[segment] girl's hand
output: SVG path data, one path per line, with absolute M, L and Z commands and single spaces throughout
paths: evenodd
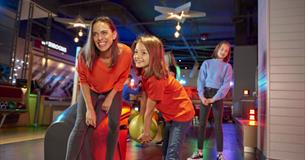
M 109 95 L 107 96 L 106 97 L 102 105 L 102 110 L 105 110 L 103 111 L 108 112 L 112 103 L 113 99 L 113 97 L 112 99 Z
M 200 99 L 203 105 L 204 103 L 204 106 L 208 106 L 207 99 L 203 97 L 204 98 L 200 98 Z
M 138 138 L 142 144 L 144 144 L 148 143 L 152 141 L 152 139 L 149 133 L 147 133 L 143 132 Z
M 96 114 L 94 110 L 92 109 L 90 109 L 86 111 L 86 119 L 85 124 L 86 122 L 87 126 L 91 125 L 92 126 L 95 128 L 96 126 Z
M 208 104 L 211 104 L 215 102 L 212 98 L 209 98 L 206 100 Z

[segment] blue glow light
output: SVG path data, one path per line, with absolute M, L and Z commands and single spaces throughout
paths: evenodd
M 56 123 L 62 121 L 63 117 L 64 119 L 65 114 L 62 114 L 58 115 L 53 123 Z

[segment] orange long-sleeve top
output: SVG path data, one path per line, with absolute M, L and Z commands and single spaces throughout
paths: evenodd
M 85 62 L 82 56 L 78 56 L 78 60 L 76 69 L 78 73 L 80 83 L 83 84 L 88 84 L 90 89 L 98 93 L 103 93 L 111 90 L 114 89 L 117 91 L 121 91 L 123 88 L 124 83 L 128 77 L 130 70 L 132 59 L 132 51 L 128 46 L 123 44 L 119 44 L 120 50 L 120 54 L 119 54 L 117 63 L 113 66 L 108 68 L 104 62 L 102 62 L 98 57 L 93 64 L 92 70 L 90 71 Z

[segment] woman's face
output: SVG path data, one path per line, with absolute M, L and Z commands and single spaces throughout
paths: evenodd
M 149 55 L 148 51 L 144 45 L 143 43 L 139 42 L 138 42 L 135 47 L 134 52 L 133 59 L 135 64 L 137 68 L 145 68 L 149 66 Z
M 108 50 L 112 44 L 114 39 L 116 39 L 117 33 L 116 31 L 113 32 L 108 24 L 103 22 L 98 21 L 93 25 L 92 32 L 93 38 L 95 45 L 98 49 L 100 52 L 104 52 Z
M 217 57 L 218 59 L 222 59 L 222 60 L 226 57 L 227 57 L 228 54 L 230 49 L 230 45 L 229 47 L 227 44 L 222 44 L 217 53 Z

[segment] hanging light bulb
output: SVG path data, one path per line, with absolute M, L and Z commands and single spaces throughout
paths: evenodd
M 174 34 L 175 38 L 177 38 L 181 35 L 180 34 L 177 30 Z
M 78 43 L 79 42 L 79 38 L 77 37 L 75 37 L 74 40 L 75 43 Z
M 83 31 L 81 29 L 78 33 L 79 37 L 82 37 L 83 35 Z
M 180 27 L 179 21 L 176 26 L 176 30 L 179 31 L 181 30 L 181 25 Z

